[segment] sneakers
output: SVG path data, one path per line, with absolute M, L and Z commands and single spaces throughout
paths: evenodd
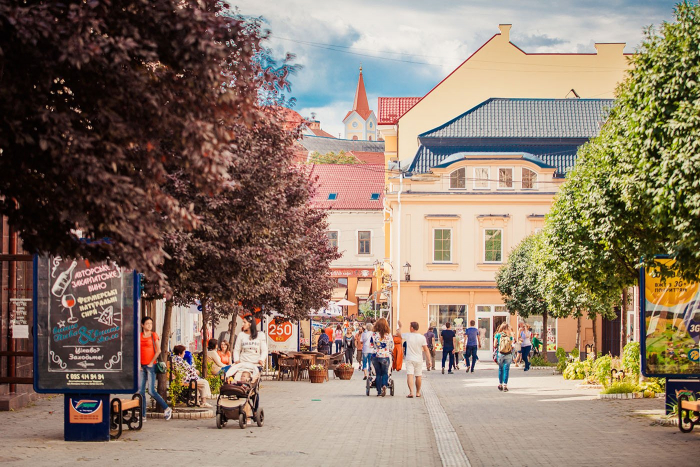
M 442 374 L 445 374 L 445 370 L 443 366 L 442 370 Z
M 499 391 L 502 391 L 503 389 L 503 387 L 500 383 L 498 386 Z
M 449 370 L 448 373 L 449 374 L 454 374 L 453 371 Z
M 172 417 L 172 408 L 168 407 L 164 412 L 164 416 L 165 420 L 170 420 Z

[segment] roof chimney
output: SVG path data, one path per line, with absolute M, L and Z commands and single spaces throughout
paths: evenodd
M 510 30 L 512 26 L 512 24 L 499 24 L 499 27 L 501 36 L 503 36 L 506 41 L 510 41 Z

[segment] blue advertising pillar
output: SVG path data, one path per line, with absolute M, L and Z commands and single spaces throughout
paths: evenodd
M 109 428 L 110 403 L 109 394 L 64 394 L 64 441 L 80 441 L 85 442 L 106 441 L 110 441 L 110 426 Z

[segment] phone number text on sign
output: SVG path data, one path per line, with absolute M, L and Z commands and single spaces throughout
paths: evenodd
M 268 336 L 276 342 L 285 342 L 291 337 L 293 333 L 293 329 L 292 324 L 288 321 L 277 324 L 273 319 L 268 325 Z

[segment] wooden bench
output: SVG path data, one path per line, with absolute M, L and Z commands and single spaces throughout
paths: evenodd
M 180 396 L 179 401 L 185 403 L 189 407 L 193 407 L 197 405 L 198 401 L 198 389 L 196 380 L 191 380 L 183 391 Z
M 689 395 L 686 393 L 678 396 L 678 416 L 679 414 L 678 424 L 680 431 L 684 433 L 688 433 L 692 431 L 695 425 L 700 425 L 700 401 L 693 401 L 689 400 Z
M 143 402 L 143 398 L 141 394 L 137 393 L 132 396 L 132 399 L 127 399 L 113 398 L 110 403 L 110 435 L 111 439 L 117 439 L 122 435 L 123 425 L 126 424 L 129 430 L 141 430 L 143 423 L 142 412 Z

